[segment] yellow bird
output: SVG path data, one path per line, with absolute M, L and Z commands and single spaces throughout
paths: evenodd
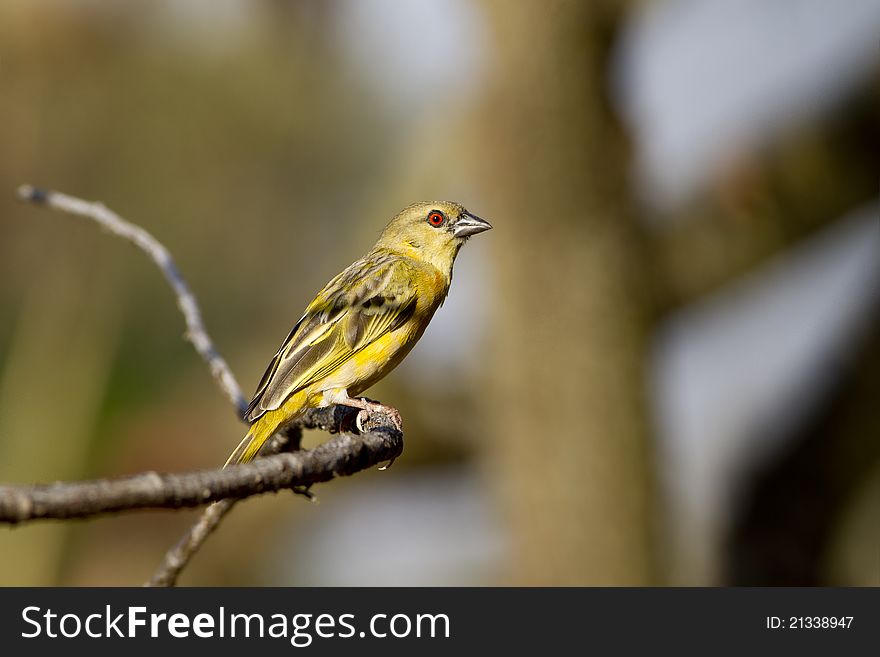
M 288 335 L 270 363 L 245 414 L 252 426 L 228 460 L 226 465 L 253 460 L 267 440 L 306 409 L 338 404 L 361 409 L 357 417 L 358 427 L 371 411 L 379 410 L 390 413 L 400 427 L 400 416 L 395 409 L 357 397 L 397 366 L 417 342 L 449 291 L 454 261 L 462 245 L 471 236 L 490 229 L 491 225 L 454 202 L 438 201 L 411 204 L 392 219 L 371 251 L 336 276 L 320 291 Z

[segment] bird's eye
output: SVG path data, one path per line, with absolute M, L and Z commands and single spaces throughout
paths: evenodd
M 446 219 L 443 213 L 437 210 L 434 210 L 429 213 L 427 217 L 427 221 L 431 226 L 435 227 L 439 227 L 443 225 Z

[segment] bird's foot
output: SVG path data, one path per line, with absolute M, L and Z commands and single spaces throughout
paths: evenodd
M 379 413 L 389 417 L 397 430 L 402 432 L 403 428 L 402 418 L 398 410 L 392 407 L 386 405 L 361 398 L 358 406 L 362 410 L 356 415 L 355 423 L 359 432 L 364 433 L 364 423 L 368 422 L 372 413 Z

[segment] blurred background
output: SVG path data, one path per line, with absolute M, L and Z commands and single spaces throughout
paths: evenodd
M 873 0 L 592 2 L 471 0 L 145 1 L 6 0 L 0 14 L 0 481 L 22 483 L 110 476 L 146 470 L 181 471 L 220 465 L 245 431 L 188 343 L 172 295 L 145 256 L 83 220 L 17 203 L 14 190 L 24 182 L 100 201 L 150 231 L 170 249 L 201 303 L 208 330 L 249 394 L 302 308 L 328 279 L 368 249 L 391 214 L 416 199 L 453 198 L 496 226 L 462 250 L 449 299 L 412 355 L 369 395 L 399 408 L 406 420 L 406 452 L 388 472 L 371 471 L 315 488 L 317 505 L 286 493 L 240 503 L 182 576 L 186 585 L 880 585 L 880 207 L 877 202 L 880 149 L 880 4 Z M 0 585 L 126 585 L 142 583 L 198 511 L 133 513 L 84 521 L 0 527 Z

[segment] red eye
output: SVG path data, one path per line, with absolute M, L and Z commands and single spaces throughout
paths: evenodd
M 441 226 L 445 222 L 445 217 L 442 212 L 435 210 L 428 213 L 427 220 L 429 224 L 435 227 Z

